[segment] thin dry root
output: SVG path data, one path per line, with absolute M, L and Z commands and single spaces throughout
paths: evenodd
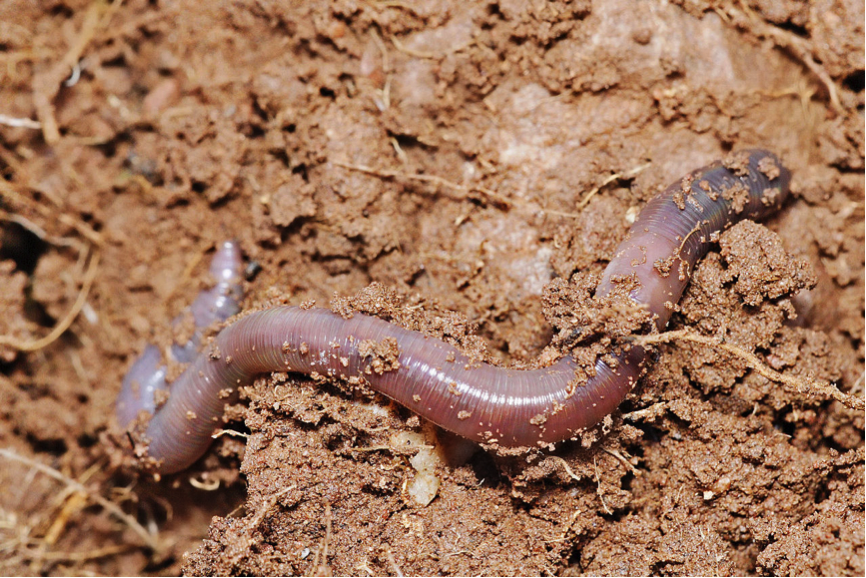
M 649 167 L 652 163 L 645 163 L 622 173 L 615 173 L 609 176 L 598 185 L 587 193 L 581 201 L 577 204 L 576 208 L 580 210 L 584 209 L 589 203 L 592 198 L 604 187 L 618 180 L 627 179 L 632 178 Z
M 481 193 L 489 200 L 504 208 L 509 208 L 515 205 L 537 210 L 547 214 L 572 218 L 576 218 L 598 192 L 608 185 L 618 180 L 632 178 L 649 167 L 651 163 L 642 164 L 622 173 L 615 173 L 607 177 L 597 186 L 588 192 L 576 206 L 578 212 L 565 212 L 536 206 L 518 199 L 510 200 L 500 195 L 491 189 L 474 185 L 461 185 L 434 175 L 421 175 L 389 170 L 383 170 L 361 165 L 356 165 L 334 161 L 336 166 L 385 179 L 394 179 L 398 178 L 437 185 L 450 190 L 466 193 L 473 192 Z
M 53 102 L 59 91 L 62 83 L 76 67 L 91 41 L 100 29 L 106 29 L 110 19 L 120 6 L 121 0 L 114 0 L 110 6 L 106 6 L 101 2 L 92 2 L 85 12 L 82 24 L 78 34 L 67 51 L 62 58 L 46 71 L 35 74 L 32 81 L 33 103 L 45 141 L 49 144 L 55 144 L 60 141 L 61 135 L 55 116 Z
M 27 118 L 12 117 L 4 114 L 0 114 L 0 124 L 16 128 L 41 129 L 42 125 L 37 121 Z
M 256 513 L 250 521 L 246 523 L 243 532 L 247 538 L 242 542 L 232 545 L 227 553 L 229 567 L 233 570 L 244 560 L 249 553 L 252 546 L 256 544 L 256 539 L 255 535 L 258 527 L 275 507 L 281 498 L 291 491 L 298 487 L 294 484 L 282 489 L 272 496 L 258 509 Z
M 19 351 L 30 352 L 44 348 L 60 337 L 71 325 L 85 304 L 97 272 L 99 259 L 99 253 L 95 253 L 91 256 L 89 265 L 84 277 L 82 288 L 76 300 L 64 318 L 59 321 L 49 334 L 39 339 L 28 341 L 22 341 L 14 337 L 0 335 L 0 346 L 8 346 Z
M 549 456 L 549 458 L 555 461 L 561 465 L 569 477 L 576 481 L 581 481 L 581 477 L 574 473 L 566 461 L 562 458 L 558 456 Z
M 839 98 L 837 86 L 825 68 L 814 59 L 810 41 L 799 36 L 794 33 L 772 25 L 760 18 L 743 4 L 744 11 L 740 11 L 731 6 L 724 10 L 720 8 L 716 10 L 723 20 L 734 23 L 751 32 L 760 38 L 769 38 L 778 45 L 788 50 L 798 59 L 817 77 L 827 90 L 831 106 L 835 112 L 843 113 L 844 109 Z
M 102 235 L 84 222 L 71 216 L 63 205 L 62 201 L 44 190 L 35 190 L 44 195 L 55 205 L 56 209 L 48 207 L 15 190 L 12 184 L 0 178 L 0 196 L 6 197 L 14 203 L 22 205 L 37 212 L 47 219 L 60 222 L 62 224 L 73 228 L 95 245 L 102 246 L 104 242 Z M 8 163 L 10 159 L 4 157 L 3 161 Z
M 79 482 L 68 477 L 54 468 L 20 455 L 9 449 L 0 449 L 0 457 L 26 465 L 64 484 L 73 491 L 83 494 L 122 521 L 136 534 L 141 538 L 145 545 L 154 552 L 160 552 L 160 545 L 156 536 L 147 531 L 134 517 L 125 513 L 118 505 L 89 489 Z
M 827 381 L 817 381 L 786 375 L 774 370 L 761 361 L 756 355 L 742 348 L 715 338 L 704 336 L 687 329 L 683 329 L 654 335 L 639 336 L 633 340 L 639 345 L 647 345 L 680 341 L 692 342 L 720 349 L 744 360 L 750 368 L 769 380 L 786 385 L 798 392 L 833 399 L 852 409 L 863 411 L 866 406 L 864 398 L 844 393 Z
M 447 189 L 463 192 L 477 192 L 481 193 L 493 202 L 507 207 L 511 206 L 511 202 L 493 191 L 484 187 L 470 185 L 464 186 L 434 175 L 425 175 L 411 174 L 398 171 L 382 170 L 362 165 L 355 165 L 338 162 L 333 162 L 336 166 L 385 179 L 390 179 L 399 178 L 413 181 L 429 183 L 441 186 Z

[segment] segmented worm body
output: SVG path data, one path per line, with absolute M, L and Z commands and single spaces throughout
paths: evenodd
M 222 322 L 239 312 L 242 295 L 240 272 L 242 265 L 242 257 L 239 245 L 234 241 L 225 241 L 218 246 L 210 266 L 209 272 L 214 282 L 213 286 L 199 294 L 187 311 L 174 320 L 173 324 L 182 323 L 187 314 L 191 314 L 194 324 L 193 334 L 185 344 L 172 344 L 169 354 L 174 362 L 186 364 L 192 362 L 198 354 L 204 330 L 215 322 Z M 143 410 L 150 414 L 154 413 L 160 396 L 159 392 L 169 391 L 166 381 L 167 366 L 161 363 L 160 350 L 154 345 L 148 345 L 142 354 L 134 363 L 123 379 L 121 390 L 116 402 L 116 413 L 120 426 L 127 427 Z
M 148 425 L 149 455 L 161 462 L 160 471 L 167 473 L 183 470 L 205 452 L 232 391 L 264 372 L 287 371 L 349 379 L 363 379 L 371 387 L 446 429 L 475 440 L 512 447 L 551 443 L 566 439 L 615 410 L 636 382 L 646 352 L 637 346 L 613 354 L 616 362 L 595 361 L 596 374 L 586 383 L 574 388 L 576 362 L 569 355 L 543 369 L 515 370 L 474 362 L 450 344 L 359 313 L 347 319 L 327 310 L 279 307 L 246 315 L 219 333 L 210 352 L 200 353 L 172 386 L 169 401 L 157 411 Z M 788 194 L 789 174 L 773 154 L 758 149 L 731 155 L 726 159 L 694 171 L 651 200 L 639 215 L 604 273 L 596 294 L 608 295 L 618 282 L 629 282 L 631 299 L 649 309 L 659 330 L 664 328 L 688 281 L 691 270 L 723 229 L 745 218 L 760 218 L 778 209 Z M 394 364 L 376 352 L 384 344 L 399 352 Z

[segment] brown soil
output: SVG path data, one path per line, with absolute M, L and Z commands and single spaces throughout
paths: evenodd
M 609 421 L 557 449 L 510 456 L 484 450 L 458 459 L 464 445 L 378 397 L 291 375 L 265 377 L 244 391 L 245 402 L 229 411 L 231 429 L 191 471 L 158 482 L 112 466 L 127 440 L 113 426 L 113 404 L 123 374 L 146 343 L 170 340 L 170 321 L 205 283 L 208 253 L 220 239 L 237 238 L 260 272 L 247 283 L 246 307 L 310 301 L 363 310 L 445 338 L 494 363 L 524 366 L 552 356 L 549 348 L 587 308 L 579 306 L 627 229 L 627 220 L 658 188 L 733 149 L 758 146 L 776 151 L 794 173 L 794 199 L 768 223 L 735 227 L 699 266 L 670 326 L 735 344 L 787 376 L 832 381 L 844 392 L 863 397 L 864 329 L 864 101 L 863 4 L 860 0 L 607 1 L 239 2 L 54 0 L 40 3 L 13 0 L 0 5 L 0 293 L 0 484 L 0 572 L 7 574 L 663 574 L 785 574 L 864 575 L 864 414 L 808 389 L 772 383 L 747 362 L 715 347 L 683 341 L 661 344 L 644 379 Z M 440 487 L 430 505 L 420 506 L 407 493 L 419 449 L 394 443 L 399 432 L 419 432 L 452 460 L 434 467 Z M 72 324 L 59 338 L 23 347 L 69 317 Z M 46 464 L 67 478 L 59 481 L 33 464 Z M 114 503 L 129 515 L 124 521 L 106 510 Z M 815 289 L 791 295 L 814 277 Z

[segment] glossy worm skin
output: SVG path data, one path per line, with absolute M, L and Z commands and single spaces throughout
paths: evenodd
M 211 263 L 209 271 L 214 283 L 212 287 L 200 293 L 186 312 L 174 320 L 173 324 L 181 323 L 187 313 L 191 313 L 194 323 L 194 333 L 186 344 L 173 344 L 169 353 L 173 361 L 186 364 L 194 360 L 200 348 L 203 331 L 215 322 L 223 322 L 239 312 L 242 295 L 241 277 L 242 257 L 239 245 L 236 241 L 225 241 L 218 246 Z M 155 345 L 148 345 L 142 354 L 134 363 L 123 379 L 121 390 L 116 402 L 116 413 L 119 424 L 125 429 L 143 410 L 152 415 L 155 411 L 158 392 L 169 390 L 166 381 L 167 367 L 161 363 L 160 351 Z
M 511 447 L 553 443 L 573 436 L 577 431 L 594 425 L 618 407 L 637 380 L 645 354 L 639 346 L 615 355 L 616 363 L 595 362 L 596 373 L 586 384 L 574 388 L 576 362 L 568 355 L 551 366 L 533 370 L 515 370 L 474 362 L 452 345 L 359 313 L 347 319 L 327 310 L 279 307 L 249 314 L 221 331 L 208 351 L 199 355 L 172 386 L 169 401 L 157 411 L 148 426 L 149 455 L 160 462 L 159 471 L 166 473 L 181 471 L 203 454 L 234 390 L 260 373 L 288 371 L 348 379 L 362 378 L 373 388 L 442 427 L 467 438 Z M 760 150 L 740 152 L 689 174 L 650 201 L 643 209 L 605 271 L 596 293 L 607 296 L 616 284 L 627 280 L 634 288 L 630 298 L 649 309 L 659 329 L 664 328 L 689 279 L 690 272 L 722 230 L 744 218 L 760 218 L 778 209 L 788 195 L 789 173 L 772 153 Z M 373 353 L 376 344 L 389 344 L 400 352 L 395 368 Z

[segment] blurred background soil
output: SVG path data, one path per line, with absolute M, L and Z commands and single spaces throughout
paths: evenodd
M 681 341 L 659 346 L 646 376 L 609 421 L 554 450 L 507 456 L 471 449 L 384 400 L 292 375 L 265 377 L 244 391 L 245 402 L 229 410 L 230 430 L 191 471 L 155 482 L 117 466 L 127 440 L 113 423 L 113 405 L 123 374 L 147 342 L 168 343 L 171 321 L 206 283 L 206 264 L 217 241 L 238 238 L 251 264 L 245 306 L 314 301 L 367 311 L 451 341 L 494 363 L 529 367 L 545 354 L 564 305 L 578 307 L 642 204 L 662 186 L 734 149 L 759 146 L 776 152 L 793 172 L 793 199 L 768 223 L 735 227 L 699 267 L 670 327 L 726 339 L 787 376 L 833 382 L 844 392 L 863 397 L 864 325 L 864 15 L 861 0 L 419 1 L 253 2 L 16 0 L 0 4 L 0 443 L 0 573 L 7 574 L 710 574 L 864 574 L 864 414 L 806 389 L 772 383 L 743 360 L 711 347 Z M 433 500 L 422 506 L 407 491 L 418 475 L 419 444 L 438 446 Z M 792 296 L 812 276 L 815 288 Z

